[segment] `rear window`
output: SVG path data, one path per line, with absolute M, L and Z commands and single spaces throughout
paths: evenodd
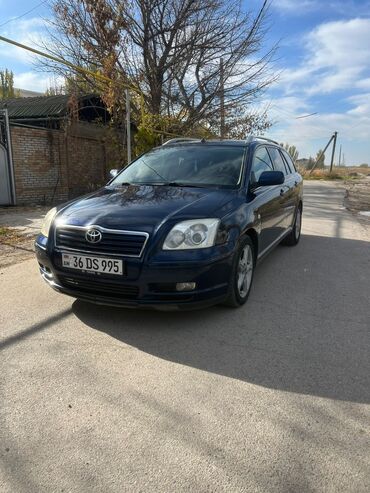
M 289 170 L 284 162 L 282 157 L 278 149 L 273 147 L 269 147 L 269 153 L 271 157 L 274 167 L 275 171 L 280 171 L 285 175 L 289 174 Z
M 280 150 L 282 154 L 285 159 L 287 165 L 290 170 L 291 173 L 294 173 L 296 170 L 293 160 L 289 154 L 284 150 L 282 149 Z

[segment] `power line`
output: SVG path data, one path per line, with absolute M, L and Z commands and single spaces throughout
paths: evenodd
M 80 73 L 86 74 L 105 82 L 112 82 L 112 79 L 104 75 L 99 73 L 95 73 L 89 70 L 74 64 L 66 60 L 61 59 L 53 55 L 48 54 L 36 49 L 20 43 L 5 37 L 0 36 L 0 41 L 3 41 L 7 43 L 28 51 L 40 56 L 45 57 L 57 63 L 67 66 Z
M 318 114 L 318 112 L 314 112 L 314 113 L 304 115 L 296 117 L 294 118 L 297 119 L 301 119 L 316 115 Z
M 14 17 L 1 24 L 0 23 L 0 28 L 8 24 L 9 23 L 19 19 L 27 15 L 35 10 L 47 2 L 49 0 L 43 0 L 43 1 L 39 3 L 35 6 L 22 14 L 16 17 Z

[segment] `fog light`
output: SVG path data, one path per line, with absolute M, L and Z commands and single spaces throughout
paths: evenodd
M 190 291 L 195 289 L 196 285 L 196 283 L 194 282 L 186 282 L 182 283 L 177 283 L 176 286 L 176 290 L 179 291 Z

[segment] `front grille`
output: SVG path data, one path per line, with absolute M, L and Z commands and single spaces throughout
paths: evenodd
M 136 286 L 111 282 L 104 280 L 85 279 L 66 276 L 58 276 L 61 286 L 81 292 L 94 295 L 118 298 L 123 299 L 133 300 L 137 298 L 139 293 L 139 288 Z
M 102 234 L 102 240 L 98 243 L 91 243 L 86 240 L 85 236 L 87 229 L 83 228 L 63 226 L 65 227 L 58 227 L 56 231 L 56 247 L 85 252 L 127 256 L 128 257 L 140 257 L 144 248 L 148 237 L 147 233 L 113 230 L 107 230 L 103 228 L 91 227 L 91 229 L 98 229 Z

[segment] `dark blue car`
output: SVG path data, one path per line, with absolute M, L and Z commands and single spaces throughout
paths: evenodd
M 260 137 L 238 141 L 212 141 L 185 139 L 174 139 L 140 157 L 119 173 L 103 189 L 53 209 L 47 215 L 41 232 L 36 241 L 36 253 L 42 277 L 53 288 L 67 295 L 97 303 L 129 307 L 151 307 L 169 309 L 201 307 L 222 302 L 235 308 L 246 303 L 252 284 L 255 264 L 277 244 L 296 245 L 300 237 L 302 209 L 302 179 L 290 157 L 277 143 Z

